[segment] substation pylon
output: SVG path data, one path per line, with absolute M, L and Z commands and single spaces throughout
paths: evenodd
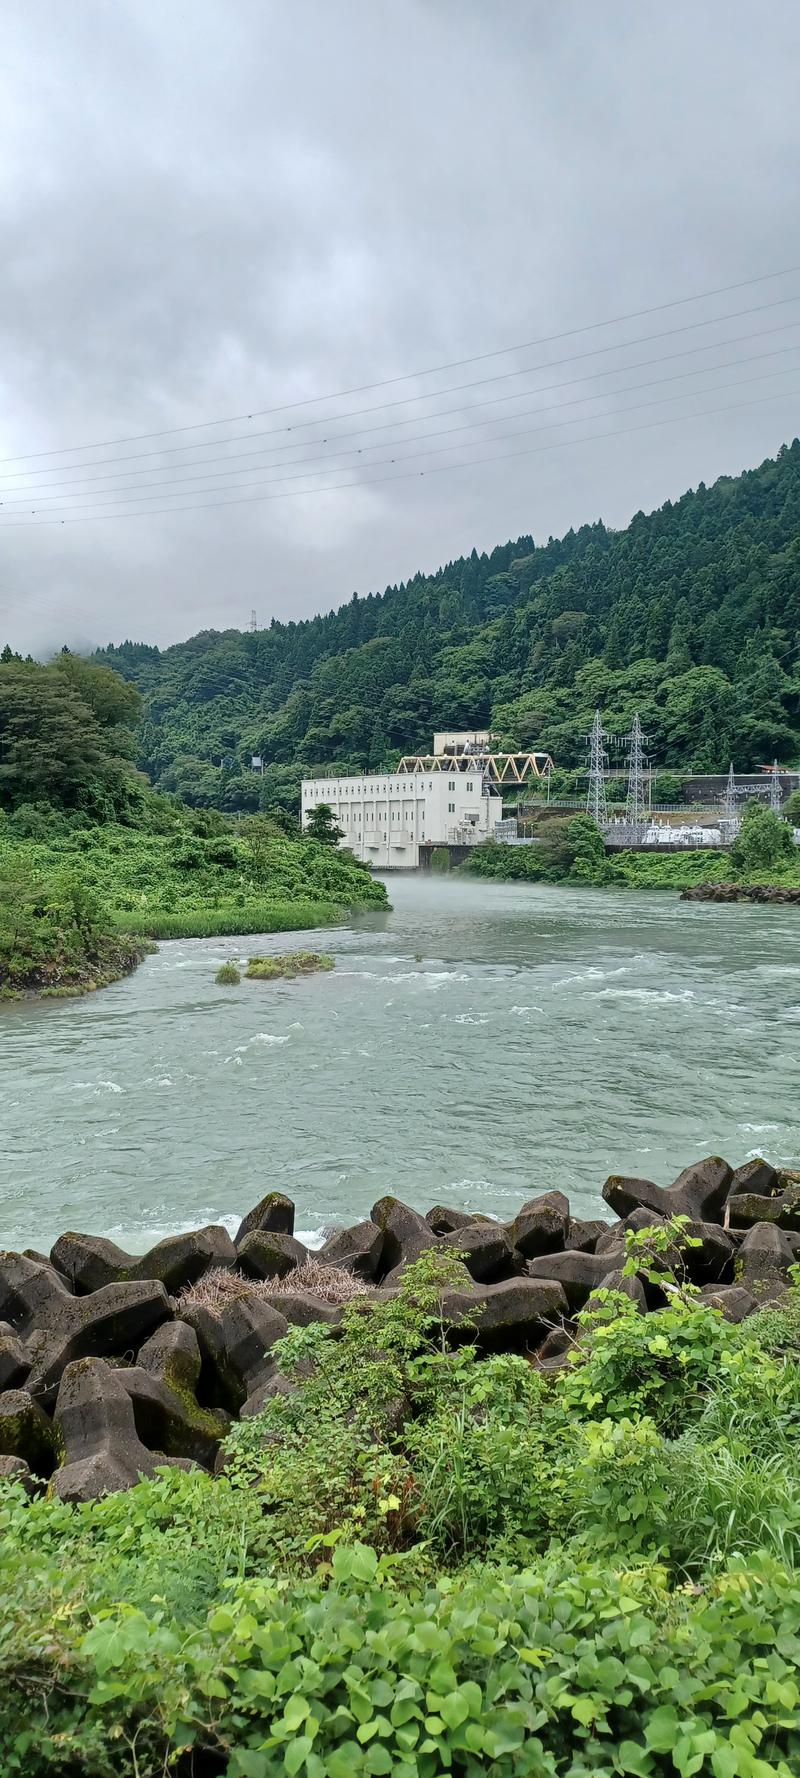
M 586 808 L 600 829 L 604 829 L 608 824 L 606 781 L 608 766 L 608 757 L 605 747 L 605 737 L 600 709 L 595 712 L 589 739 L 590 759 Z

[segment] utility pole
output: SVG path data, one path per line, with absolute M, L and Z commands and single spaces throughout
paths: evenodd
M 250 633 L 254 633 L 258 630 L 257 613 L 255 608 L 252 608 L 249 626 Z
M 781 784 L 778 764 L 777 759 L 773 759 L 772 772 L 770 788 L 770 809 L 776 813 L 780 814 L 782 803 L 782 797 Z
M 601 830 L 608 825 L 606 790 L 606 774 L 608 763 L 601 713 L 598 708 L 595 713 L 589 739 L 590 755 L 589 778 L 586 807 L 587 811 Z
M 645 780 L 646 776 L 643 749 L 644 739 L 638 711 L 634 716 L 630 733 L 626 739 L 629 755 L 628 786 L 626 804 L 626 824 L 634 830 L 635 836 L 639 837 L 646 825 L 647 814 Z

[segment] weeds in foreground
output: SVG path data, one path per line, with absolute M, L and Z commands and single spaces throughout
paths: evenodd
M 207 1770 L 233 1778 L 439 1778 L 439 1773 L 500 1778 L 669 1778 L 789 1778 L 800 1769 L 800 1465 L 798 1441 L 800 1287 L 795 1283 L 782 1304 L 734 1328 L 681 1282 L 679 1256 L 639 1239 L 629 1257 L 672 1289 L 666 1308 L 638 1317 L 628 1298 L 612 1292 L 579 1321 L 569 1365 L 545 1378 L 521 1356 L 481 1356 L 479 1320 L 472 1345 L 448 1345 L 441 1300 L 458 1275 L 458 1256 L 427 1251 L 389 1299 L 365 1296 L 344 1305 L 341 1327 L 294 1327 L 272 1352 L 289 1389 L 230 1432 L 224 1476 L 170 1471 L 127 1492 L 75 1508 L 0 1483 L 0 1769 L 11 1778 L 47 1778 L 66 1771 L 116 1778 Z M 269 1290 L 220 1271 L 193 1286 L 192 1297 Z

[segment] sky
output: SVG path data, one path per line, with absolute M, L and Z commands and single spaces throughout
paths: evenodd
M 800 240 L 798 217 L 800 11 L 794 0 L 774 0 L 766 15 L 742 0 L 559 0 L 132 0 L 6 0 L 0 54 L 0 640 L 43 657 L 64 644 L 83 649 L 129 638 L 165 645 L 200 631 L 309 615 L 527 532 L 540 540 L 597 517 L 614 527 L 699 483 L 754 465 L 800 431 Z

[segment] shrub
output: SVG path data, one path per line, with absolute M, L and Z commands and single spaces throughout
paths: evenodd
M 228 960 L 220 966 L 214 979 L 217 985 L 228 986 L 240 985 L 241 979 L 241 973 L 236 963 L 232 960 Z

